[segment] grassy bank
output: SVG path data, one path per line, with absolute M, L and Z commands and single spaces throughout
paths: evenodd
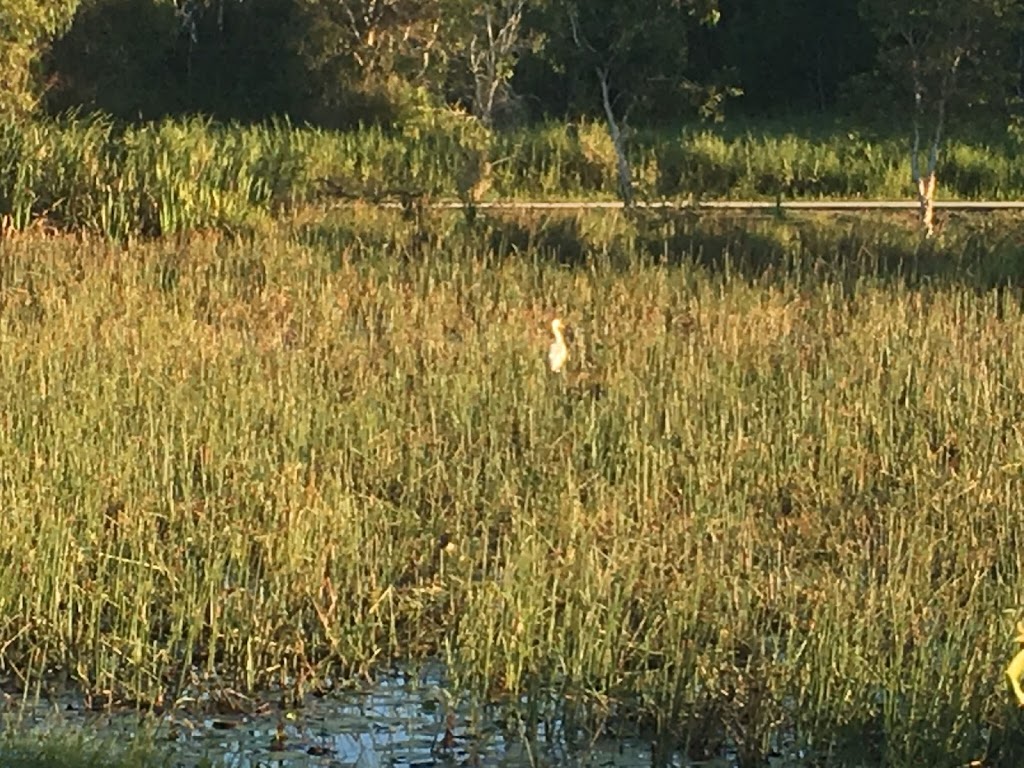
M 407 219 L 366 211 L 280 223 L 255 239 L 209 235 L 121 247 L 96 240 L 29 237 L 0 242 L 0 445 L 5 535 L 0 538 L 0 665 L 9 684 L 56 686 L 61 675 L 98 695 L 171 704 L 178 692 L 198 683 L 251 690 L 356 673 L 387 659 L 444 654 L 468 691 L 559 694 L 593 724 L 640 716 L 685 743 L 694 758 L 732 742 L 750 765 L 785 741 L 827 752 L 849 741 L 872 761 L 892 765 L 1012 758 L 1021 728 L 1002 674 L 1020 604 L 1024 373 L 1021 291 L 1005 283 L 1018 235 L 1012 224 L 967 228 L 923 244 L 915 230 L 879 221 L 629 220 L 610 214 L 574 219 Z M 543 366 L 548 321 L 558 313 L 575 329 L 568 373 L 554 378 Z
M 198 120 L 126 127 L 96 118 L 0 127 L 0 215 L 10 215 L 14 228 L 23 229 L 39 218 L 60 229 L 83 230 L 119 239 L 132 235 L 170 234 L 212 227 L 236 231 L 257 229 L 273 212 L 326 198 L 369 197 L 515 199 L 616 199 L 616 162 L 610 141 L 602 124 L 542 126 L 510 134 L 488 135 L 472 120 L 449 113 L 431 113 L 397 131 L 370 129 L 349 133 L 332 133 L 282 124 L 256 127 L 222 126 Z M 838 124 L 830 131 L 802 131 L 773 125 L 766 128 L 692 129 L 637 133 L 630 146 L 640 196 L 651 199 L 728 198 L 910 198 L 907 136 L 857 132 Z M 1008 199 L 1024 197 L 1024 173 L 1014 160 L 1020 148 L 1008 141 L 992 145 L 953 141 L 945 148 L 939 168 L 939 197 L 946 199 Z

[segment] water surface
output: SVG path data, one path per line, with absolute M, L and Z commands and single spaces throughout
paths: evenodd
M 652 765 L 651 745 L 644 738 L 590 738 L 579 732 L 569 735 L 559 723 L 547 734 L 543 726 L 530 738 L 508 707 L 471 708 L 446 689 L 442 667 L 431 667 L 416 673 L 398 670 L 354 689 L 304 697 L 301 708 L 285 709 L 271 701 L 236 708 L 249 711 L 222 712 L 211 696 L 199 693 L 182 701 L 182 706 L 158 716 L 139 714 L 133 711 L 91 712 L 80 698 L 70 696 L 60 701 L 29 703 L 11 700 L 1 705 L 6 725 L 28 732 L 54 728 L 81 729 L 101 737 L 130 740 L 144 733 L 179 766 L 207 765 L 233 768 L 323 766 L 334 768 L 429 768 L 433 766 L 475 766 L 500 768 L 533 768 L 537 766 L 592 766 L 604 768 L 638 768 Z M 729 759 L 713 762 L 729 766 Z

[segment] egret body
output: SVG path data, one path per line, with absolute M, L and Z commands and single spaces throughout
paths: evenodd
M 548 361 L 551 371 L 555 373 L 560 373 L 568 358 L 568 349 L 562 333 L 562 322 L 558 317 L 551 322 L 551 329 L 554 336 L 554 340 L 548 350 Z

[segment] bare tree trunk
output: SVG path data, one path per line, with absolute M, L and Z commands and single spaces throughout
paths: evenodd
M 469 149 L 465 151 L 464 161 L 457 178 L 457 190 L 459 198 L 471 219 L 476 214 L 476 205 L 489 190 L 492 182 L 492 163 L 488 160 L 486 150 L 480 149 Z
M 937 185 L 936 165 L 944 127 L 946 100 L 952 89 L 961 59 L 959 54 L 954 57 L 949 69 L 943 76 L 935 111 L 935 129 L 929 153 L 927 171 L 922 176 L 919 166 L 920 134 L 919 124 L 920 116 L 924 111 L 923 104 L 924 89 L 921 82 L 915 78 L 914 140 L 912 149 L 911 166 L 912 180 L 916 187 L 920 209 L 920 218 L 926 237 L 932 237 L 934 233 L 934 198 Z
M 594 67 L 600 86 L 603 106 L 607 120 L 609 133 L 612 140 L 616 156 L 620 198 L 628 209 L 634 206 L 634 199 L 631 169 L 626 151 L 624 136 L 616 119 L 609 88 L 609 72 L 607 62 L 604 66 L 598 65 Z M 580 32 L 575 12 L 570 9 L 569 18 L 575 43 L 581 49 L 596 53 L 595 49 Z M 611 58 L 606 56 L 605 62 Z
M 936 183 L 936 177 L 934 169 L 925 176 L 916 178 L 920 210 L 919 215 L 926 237 L 932 237 L 934 233 L 934 195 Z
M 919 163 L 920 141 L 920 133 L 916 115 L 914 127 L 914 141 L 911 153 L 911 168 L 912 180 L 916 188 L 920 210 L 919 216 L 926 236 L 930 238 L 934 233 L 934 198 L 937 182 L 936 169 L 938 152 L 941 139 L 941 134 L 944 117 L 944 102 L 939 103 L 935 134 L 930 148 L 927 169 L 923 175 L 920 171 Z
M 513 65 L 521 44 L 520 31 L 526 0 L 507 0 L 500 4 L 498 18 L 490 5 L 484 7 L 483 32 L 484 39 L 481 43 L 479 34 L 474 34 L 469 47 L 469 66 L 474 79 L 474 114 L 488 127 L 492 127 L 495 107 L 499 104 L 499 96 L 507 95 Z
M 598 67 L 596 72 L 601 88 L 603 106 L 606 116 L 610 133 L 616 154 L 620 197 L 627 208 L 633 206 L 634 200 L 631 169 L 625 147 L 624 138 L 615 117 L 608 86 L 608 73 L 606 69 Z

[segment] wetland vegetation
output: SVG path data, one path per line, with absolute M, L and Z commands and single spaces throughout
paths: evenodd
M 18 734 L 8 731 L 0 735 L 0 763 L 7 768 L 154 768 L 171 764 L 161 757 L 151 745 L 147 745 L 141 740 L 126 747 L 125 743 L 108 738 L 99 738 L 74 731 L 49 729 L 44 732 L 31 735 Z
M 492 706 L 515 728 L 483 734 L 533 760 L 533 741 L 640 732 L 656 765 L 718 759 L 747 768 L 771 759 L 818 765 L 1019 765 L 1022 719 L 1003 670 L 1020 649 L 1024 383 L 1021 221 L 1013 216 L 936 216 L 935 199 L 1022 198 L 1021 47 L 1024 5 L 1003 0 L 636 0 L 631 3 L 559 0 L 0 0 L 0 565 L 0 707 L 77 697 L 78 708 L 244 718 L 269 752 L 285 742 L 322 749 L 308 718 L 288 731 L 284 719 L 311 698 L 359 710 L 375 693 L 342 702 L 339 690 L 359 679 L 440 664 L 439 696 L 412 696 L 418 754 L 459 742 L 452 730 Z M 715 198 L 871 200 L 917 196 L 921 216 L 695 216 L 687 202 Z M 0 746 L 0 762 L 103 761 L 103 753 L 22 733 Z M 501 213 L 481 201 L 622 199 L 624 210 L 568 215 Z M 629 205 L 645 198 L 680 204 L 658 214 Z M 403 712 L 408 693 L 394 685 L 385 698 Z M 549 360 L 550 328 L 566 335 Z
M 444 109 L 425 109 L 398 130 L 369 127 L 343 134 L 281 122 L 251 127 L 220 125 L 201 119 L 171 120 L 129 127 L 98 116 L 39 123 L 11 123 L 0 126 L 0 218 L 7 217 L 7 229 L 43 228 L 88 232 L 110 238 L 180 234 L 204 228 L 251 232 L 276 216 L 315 203 L 391 200 L 414 208 L 438 201 L 545 200 L 616 200 L 617 191 L 616 153 L 605 127 L 598 122 L 555 123 L 502 133 L 487 132 L 469 115 Z M 738 122 L 727 127 L 692 126 L 674 131 L 660 129 L 636 134 L 629 154 L 640 199 L 679 202 L 703 199 L 905 199 L 909 190 L 905 136 L 891 130 L 854 130 L 837 121 L 822 119 L 795 123 Z M 1012 199 L 1024 197 L 1024 172 L 1015 160 L 1020 142 L 1005 134 L 1001 139 L 961 139 L 946 143 L 939 199 Z
M 386 211 L 361 207 L 285 215 L 251 233 L 204 232 L 152 240 L 33 233 L 0 241 L 0 444 L 5 534 L 0 542 L 0 665 L 5 687 L 47 694 L 75 687 L 96 702 L 168 707 L 196 686 L 252 694 L 275 689 L 285 700 L 398 660 L 444 659 L 456 688 L 479 700 L 515 701 L 529 723 L 556 716 L 599 731 L 642 722 L 694 759 L 729 750 L 746 766 L 788 749 L 838 764 L 851 743 L 861 764 L 1011 764 L 1019 758 L 1020 720 L 1004 675 L 1020 601 L 1024 378 L 1024 314 L 1016 278 L 1020 231 L 1014 219 L 963 219 L 926 241 L 907 218 L 703 218 L 606 213 L 564 217 Z M 570 328 L 568 364 L 559 377 L 545 367 L 550 320 L 558 314 Z

